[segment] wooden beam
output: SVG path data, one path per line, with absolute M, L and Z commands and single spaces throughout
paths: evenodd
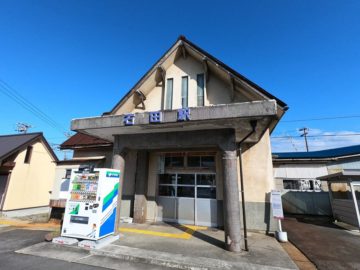
M 134 92 L 136 93 L 140 100 L 140 102 L 134 107 L 145 110 L 145 105 L 144 101 L 146 100 L 146 97 L 140 89 L 138 89 Z M 142 104 L 141 105 L 141 106 L 138 105 Z
M 181 41 L 179 47 L 180 45 L 180 47 L 182 54 L 183 58 L 185 59 L 187 56 L 187 54 L 185 46 L 183 41 Z
M 162 82 L 163 84 L 165 83 L 166 73 L 166 72 L 163 67 L 159 65 L 157 68 L 157 72 L 159 72 L 161 77 L 161 81 L 157 81 L 157 83 Z
M 206 57 L 205 56 L 202 60 L 203 67 L 206 80 L 207 83 L 209 80 L 209 71 L 208 64 L 207 60 L 208 61 Z
M 234 77 L 231 73 L 227 73 L 229 74 L 230 85 L 231 95 L 230 94 L 231 101 L 233 101 L 235 96 L 235 84 Z

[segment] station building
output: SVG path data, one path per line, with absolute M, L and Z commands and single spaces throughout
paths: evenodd
M 271 133 L 287 109 L 286 104 L 217 59 L 181 35 L 171 47 L 109 112 L 97 117 L 73 119 L 71 130 L 113 142 L 112 167 L 121 170 L 119 194 L 122 194 L 118 209 L 118 217 L 132 216 L 135 222 L 155 222 L 160 221 L 219 227 L 224 227 L 225 235 L 225 243 L 228 250 L 239 251 L 244 210 L 248 229 L 268 231 L 274 230 L 270 206 L 270 192 L 275 186 L 273 172 L 270 138 Z M 109 103 L 113 103 L 114 97 L 109 97 Z

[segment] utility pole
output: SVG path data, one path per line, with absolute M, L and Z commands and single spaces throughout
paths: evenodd
M 299 136 L 304 137 L 305 140 L 306 150 L 308 153 L 309 151 L 307 139 L 307 136 L 309 129 L 305 127 L 298 130 L 303 132 L 304 133 Z

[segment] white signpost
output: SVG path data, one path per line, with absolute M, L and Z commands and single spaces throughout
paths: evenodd
M 278 220 L 279 231 L 276 231 L 276 238 L 281 242 L 287 242 L 287 233 L 282 231 L 281 220 L 284 219 L 284 218 L 281 195 L 281 191 L 273 190 L 271 192 L 271 201 L 273 217 L 274 218 Z

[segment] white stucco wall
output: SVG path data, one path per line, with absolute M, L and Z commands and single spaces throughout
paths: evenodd
M 33 149 L 30 164 L 24 163 L 26 153 L 26 149 L 20 152 L 14 160 L 16 164 L 11 174 L 10 180 L 3 209 L 5 211 L 26 208 L 45 206 L 49 205 L 50 193 L 53 186 L 56 165 L 48 150 L 42 142 L 36 142 L 32 145 Z

